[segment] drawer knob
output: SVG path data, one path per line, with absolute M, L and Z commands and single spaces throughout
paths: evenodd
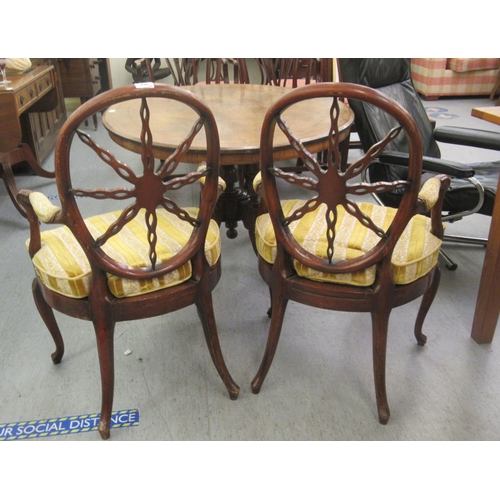
M 24 97 L 22 96 L 20 96 L 20 104 L 23 105 L 24 105 Z
M 35 93 L 34 94 L 34 90 L 32 89 L 30 89 L 30 97 L 33 98 Z

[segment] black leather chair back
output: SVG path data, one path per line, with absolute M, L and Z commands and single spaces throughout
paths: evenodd
M 440 150 L 434 138 L 432 125 L 417 93 L 413 85 L 411 74 L 410 59 L 377 58 L 375 59 L 339 59 L 339 68 L 341 80 L 345 82 L 361 84 L 379 90 L 399 103 L 410 113 L 416 122 L 422 138 L 424 155 L 433 157 L 440 158 Z M 355 115 L 355 121 L 362 146 L 365 151 L 372 145 L 384 137 L 394 124 L 389 117 L 369 106 L 358 101 L 351 104 Z M 390 148 L 403 152 L 407 152 L 407 142 L 404 136 Z

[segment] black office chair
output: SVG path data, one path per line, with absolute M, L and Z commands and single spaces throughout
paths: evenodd
M 144 58 L 127 58 L 125 65 L 125 69 L 132 74 L 134 83 L 149 81 L 157 81 L 168 77 L 171 73 L 170 68 L 161 66 L 161 58 L 147 58 L 147 66 Z M 144 61 L 143 64 L 137 64 L 138 61 Z
M 339 74 L 341 81 L 360 84 L 377 89 L 398 102 L 410 113 L 418 125 L 423 143 L 424 153 L 423 169 L 427 172 L 448 174 L 452 177 L 452 184 L 445 197 L 443 221 L 453 222 L 467 215 L 476 213 L 491 216 L 493 209 L 500 169 L 500 161 L 484 163 L 464 164 L 442 159 L 437 141 L 500 151 L 500 133 L 480 130 L 446 126 L 434 128 L 414 87 L 411 77 L 411 68 L 410 59 L 382 58 L 371 59 L 338 59 Z M 354 101 L 350 104 L 355 114 L 355 124 L 364 152 L 386 135 L 393 126 L 391 118 L 366 104 Z M 402 137 L 394 141 L 381 157 L 370 166 L 368 174 L 371 182 L 406 179 L 408 150 L 406 138 Z M 396 192 L 390 192 L 376 195 L 378 203 L 394 207 L 398 207 L 401 194 Z M 445 235 L 444 241 L 485 245 L 488 239 Z M 448 269 L 456 269 L 457 265 L 445 253 L 441 252 Z

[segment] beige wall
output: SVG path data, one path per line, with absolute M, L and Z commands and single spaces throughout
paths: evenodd
M 132 83 L 132 76 L 125 68 L 126 58 L 110 58 L 109 63 L 111 74 L 112 87 L 115 88 L 122 86 L 127 85 Z

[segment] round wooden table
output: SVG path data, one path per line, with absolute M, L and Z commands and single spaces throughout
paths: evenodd
M 223 84 L 219 85 L 199 85 L 182 87 L 192 92 L 210 108 L 216 120 L 219 132 L 221 176 L 227 183 L 227 187 L 219 200 L 214 217 L 219 222 L 226 222 L 229 237 L 235 237 L 237 222 L 242 221 L 247 229 L 252 231 L 258 204 L 257 196 L 252 192 L 251 181 L 258 170 L 261 126 L 265 115 L 270 106 L 291 89 L 264 85 Z M 166 158 L 188 134 L 196 118 L 195 113 L 183 104 L 159 99 L 149 99 L 148 103 L 151 114 L 150 125 L 153 137 L 153 150 L 156 158 Z M 329 111 L 332 99 L 315 99 L 292 106 L 283 115 L 293 132 L 307 147 L 312 154 L 329 148 L 327 138 L 330 126 Z M 140 140 L 139 102 L 134 100 L 116 105 L 108 109 L 103 116 L 103 123 L 113 140 L 126 149 L 140 153 L 141 149 Z M 297 154 L 288 141 L 282 131 L 276 128 L 275 161 L 295 159 Z M 204 160 L 206 148 L 204 135 L 198 133 L 184 159 L 185 163 L 198 164 Z M 351 110 L 343 104 L 339 123 L 341 140 L 347 138 L 354 118 Z

